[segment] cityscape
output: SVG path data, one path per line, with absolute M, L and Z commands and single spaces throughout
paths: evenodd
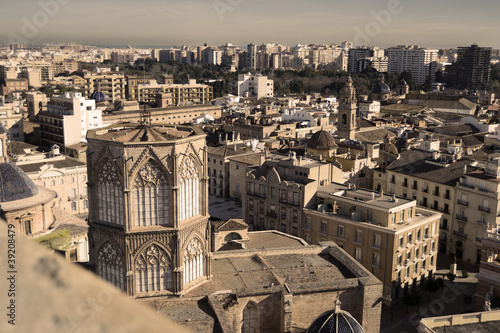
M 494 13 L 499 4 L 486 0 L 482 4 L 396 0 L 352 3 L 281 1 L 252 3 L 241 0 L 187 1 L 183 3 L 73 2 L 66 0 L 38 0 L 29 10 L 17 3 L 11 3 L 0 17 L 0 88 L 0 244 L 2 332 L 309 332 L 426 333 L 498 332 L 500 323 L 500 44 L 493 34 L 500 28 Z

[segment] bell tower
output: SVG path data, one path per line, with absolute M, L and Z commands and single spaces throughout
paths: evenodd
M 357 102 L 356 99 L 356 91 L 354 87 L 353 82 L 351 77 L 349 77 L 344 88 L 342 89 L 340 97 L 339 115 L 338 120 L 337 128 L 339 137 L 353 140 L 355 139 L 356 119 Z
M 118 123 L 104 129 L 92 130 L 87 134 L 88 141 L 87 162 L 90 205 L 89 226 L 90 267 L 101 277 L 131 295 L 137 297 L 151 296 L 182 295 L 188 290 L 210 279 L 210 226 L 208 220 L 208 179 L 206 164 L 206 142 L 204 134 L 190 127 L 158 126 L 141 123 Z

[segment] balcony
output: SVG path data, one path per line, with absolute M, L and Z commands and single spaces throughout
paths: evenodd
M 475 188 L 474 186 L 468 185 L 464 183 L 458 183 L 458 186 L 463 188 L 468 189 L 474 190 Z
M 462 221 L 467 222 L 467 217 L 463 215 L 459 214 L 456 214 L 456 216 L 457 220 L 458 220 Z
M 477 223 L 479 225 L 486 226 L 488 225 L 487 221 L 482 220 L 478 220 Z
M 433 194 L 434 196 L 438 196 L 439 197 L 440 196 L 440 192 L 438 191 L 434 191 Z
M 395 178 L 392 178 L 390 181 L 391 184 L 395 184 L 396 183 Z
M 300 203 L 296 201 L 294 202 L 286 199 L 280 198 L 280 203 L 296 206 L 300 206 Z
M 431 205 L 430 208 L 434 210 L 439 211 L 439 207 L 436 203 L 435 205 Z
M 402 182 L 402 186 L 404 187 L 408 187 L 408 183 L 406 182 Z
M 247 194 L 253 196 L 257 196 L 263 198 L 267 197 L 266 196 L 265 193 L 260 193 L 248 191 Z
M 458 231 L 455 231 L 454 229 L 453 234 L 453 235 L 464 239 L 466 240 L 467 239 L 467 235 Z
M 440 225 L 440 229 L 443 230 L 448 231 L 448 226 L 446 225 Z
M 442 208 L 441 207 L 440 212 L 447 214 L 450 214 L 450 212 L 449 208 Z
M 427 193 L 428 193 L 428 188 L 424 188 L 423 187 L 422 192 Z
M 411 189 L 416 190 L 418 190 L 418 185 L 415 184 L 411 186 Z
M 478 208 L 478 210 L 488 213 L 492 212 L 490 211 L 492 210 L 488 207 L 484 207 L 486 206 L 479 205 Z
M 422 201 L 418 204 L 422 206 L 428 207 L 428 202 Z
M 469 203 L 468 205 L 468 201 L 464 201 L 459 199 L 457 200 L 457 204 L 468 207 Z
M 445 198 L 443 199 L 450 199 L 451 195 L 450 197 L 450 193 L 445 193 L 443 197 Z

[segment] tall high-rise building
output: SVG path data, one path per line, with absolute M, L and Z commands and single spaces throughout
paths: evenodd
M 428 76 L 435 77 L 436 65 L 438 50 L 434 50 L 423 48 L 417 45 L 413 45 L 411 46 L 397 46 L 386 49 L 386 55 L 388 58 L 388 73 L 401 73 L 405 71 L 411 71 L 414 79 L 417 84 L 424 84 Z
M 460 87 L 470 89 L 484 89 L 484 88 L 490 80 L 490 69 L 491 47 L 480 47 L 476 44 L 469 47 L 458 47 L 457 74 L 458 83 Z
M 361 47 L 359 48 L 352 48 L 348 50 L 348 69 L 349 73 L 359 73 L 367 67 L 363 65 L 363 59 L 379 59 L 381 58 L 386 60 L 384 57 L 384 50 L 376 47 Z M 387 71 L 387 66 L 384 66 L 383 70 L 378 71 Z
M 250 43 L 247 47 L 247 68 L 254 69 L 256 69 L 257 63 L 257 47 L 254 43 Z

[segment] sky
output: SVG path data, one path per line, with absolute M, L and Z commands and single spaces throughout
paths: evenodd
M 281 43 L 286 45 L 307 44 L 339 44 L 344 41 L 351 41 L 358 45 L 365 45 L 386 47 L 404 44 L 409 44 L 432 48 L 451 48 L 476 44 L 500 49 L 500 21 L 498 17 L 500 1 L 492 0 L 295 0 L 99 0 L 0 0 L 3 6 L 0 12 L 0 42 L 45 43 L 78 43 L 90 45 L 131 45 L 135 47 L 146 46 L 197 45 L 205 44 L 218 45 L 229 43 L 242 46 L 251 43 Z

